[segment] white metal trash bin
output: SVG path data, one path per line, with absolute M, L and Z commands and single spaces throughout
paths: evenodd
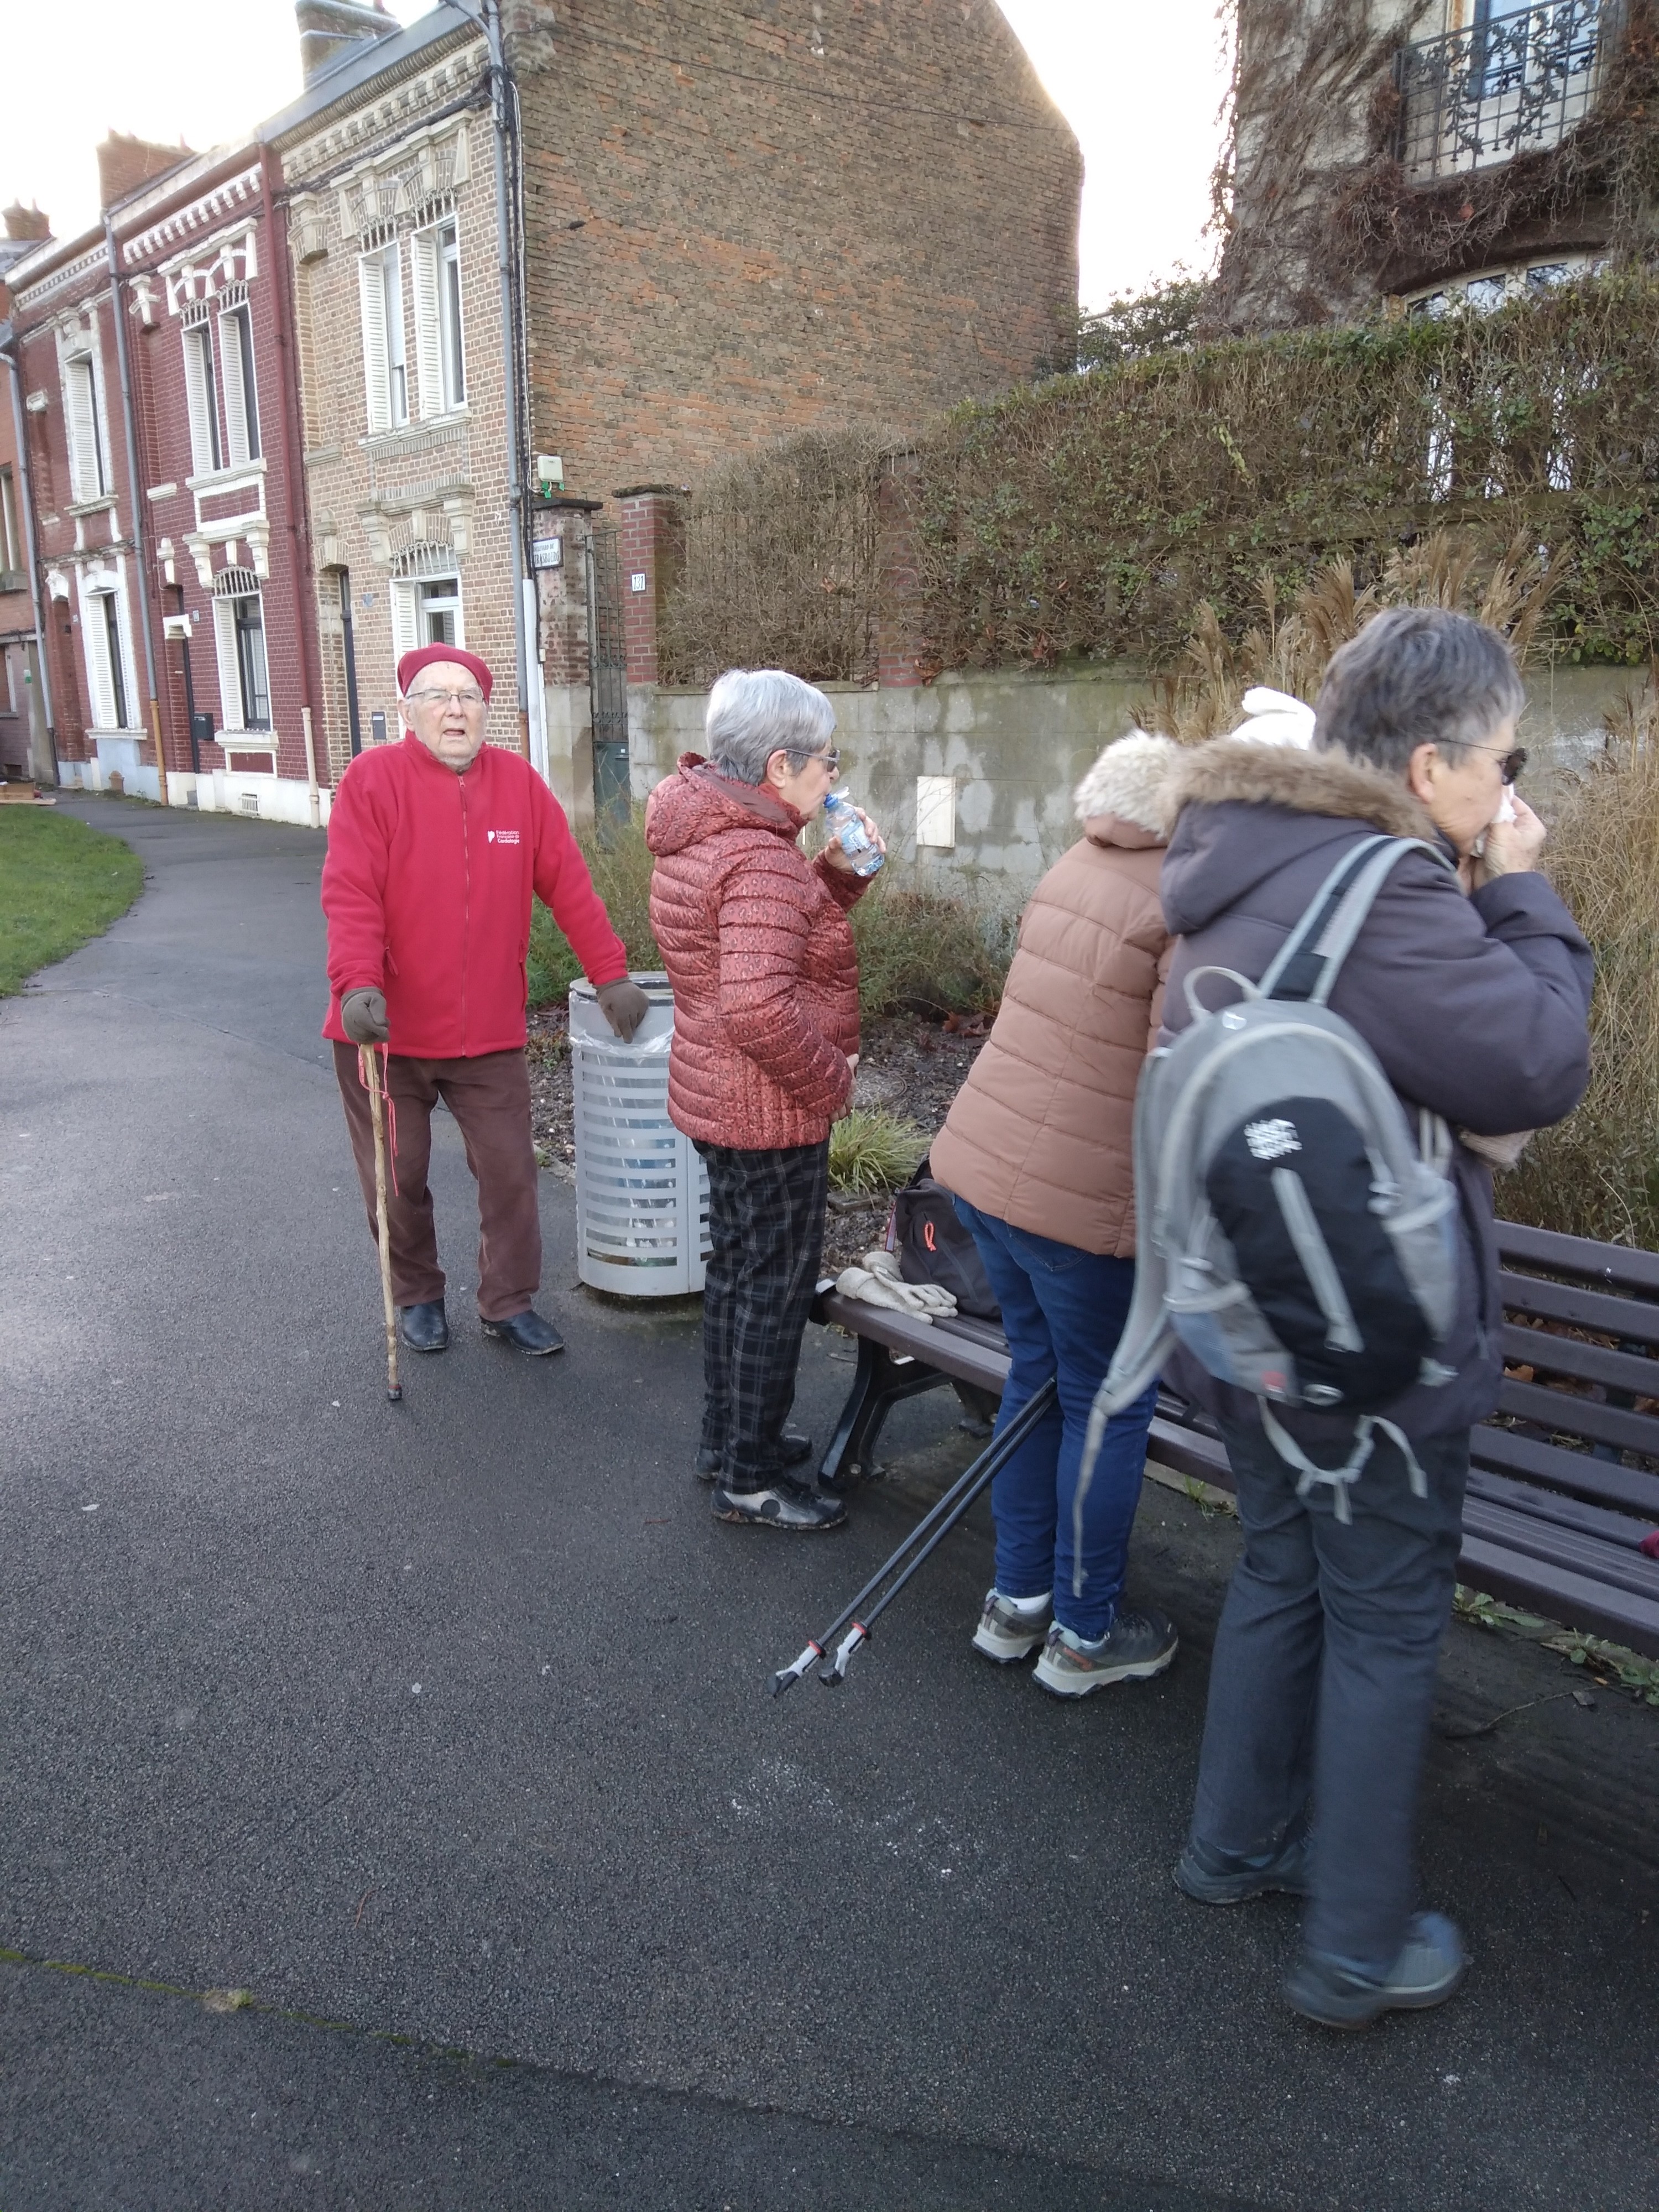
M 672 1124 L 668 1113 L 668 1056 L 673 1032 L 673 997 L 665 974 L 646 972 L 632 978 L 648 995 L 651 1008 L 630 1043 L 624 1043 L 611 1032 L 590 981 L 573 984 L 569 1001 L 580 1280 L 593 1287 L 633 1297 L 665 1297 L 702 1290 L 708 1249 L 707 1171 L 692 1143 Z

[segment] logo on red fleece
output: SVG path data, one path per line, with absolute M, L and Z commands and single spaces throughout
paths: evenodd
M 487 832 L 487 842 L 498 844 L 517 846 L 520 841 L 519 830 L 491 830 Z

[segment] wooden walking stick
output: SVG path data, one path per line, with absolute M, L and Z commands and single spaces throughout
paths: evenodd
M 387 1200 L 387 1164 L 385 1107 L 380 1079 L 380 1062 L 376 1047 L 360 1045 L 360 1066 L 369 1096 L 374 1142 L 377 1241 L 385 1320 L 388 1401 L 400 1401 L 402 1394 L 398 1372 L 397 1322 L 392 1279 Z

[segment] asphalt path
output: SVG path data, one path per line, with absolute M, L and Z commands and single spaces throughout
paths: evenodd
M 775 1704 L 763 1684 L 893 1541 L 912 1509 L 901 1486 L 862 1494 L 846 1535 L 799 1541 L 717 1526 L 690 1474 L 699 1388 L 695 1313 L 622 1308 L 576 1288 L 571 1194 L 544 1177 L 547 1297 L 569 1352 L 529 1362 L 476 1331 L 470 1188 L 457 1134 L 441 1116 L 434 1168 L 454 1348 L 410 1369 L 402 1407 L 384 1400 L 376 1279 L 325 1046 L 317 837 L 305 830 L 87 799 L 73 810 L 131 840 L 151 879 L 132 914 L 0 1011 L 0 2206 L 711 2208 L 719 2212 L 957 2208 L 1557 2208 L 1647 2212 L 1659 2203 L 1652 1863 L 1596 1844 L 1560 1859 L 1526 1797 L 1436 1765 L 1425 1804 L 1425 1887 L 1468 1929 L 1477 1969 L 1452 2007 L 1343 2039 L 1299 2024 L 1277 1994 L 1296 1936 L 1287 1903 L 1206 1913 L 1170 1883 L 1188 1802 L 1225 1537 L 1144 1513 L 1138 1586 L 1176 1612 L 1184 1651 L 1161 1681 L 1064 1707 L 965 1649 L 989 1560 L 982 1524 L 952 1541 L 834 1696 L 809 1683 Z M 844 1346 L 810 1331 L 799 1403 L 821 1435 L 849 1376 Z M 947 1398 L 905 1407 L 899 1444 L 950 1431 Z

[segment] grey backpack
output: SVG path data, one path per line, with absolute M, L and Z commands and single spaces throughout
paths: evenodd
M 1452 1143 L 1443 1121 L 1425 1114 L 1417 1133 L 1368 1045 L 1327 1003 L 1342 964 L 1389 873 L 1407 851 L 1444 856 L 1422 842 L 1376 835 L 1348 850 L 1329 874 L 1259 985 L 1218 968 L 1197 969 L 1184 979 L 1191 1025 L 1148 1060 L 1137 1094 L 1134 1133 L 1138 1261 L 1134 1297 L 1117 1351 L 1092 1411 L 1076 1501 L 1080 1555 L 1082 1505 L 1107 1420 L 1144 1392 L 1178 1340 L 1214 1376 L 1256 1397 L 1268 1437 L 1300 1474 L 1304 1494 L 1316 1481 L 1334 1484 L 1337 1516 L 1348 1518 L 1347 1488 L 1363 1468 L 1379 1425 L 1399 1442 L 1419 1490 L 1423 1479 L 1404 1437 L 1379 1411 L 1414 1384 L 1452 1379 L 1438 1358 L 1456 1306 L 1455 1192 L 1448 1173 Z M 1341 1468 L 1316 1466 L 1271 1413 L 1272 1405 L 1355 1416 L 1354 1448 Z M 1226 978 L 1243 1000 L 1209 1012 L 1196 988 L 1210 976 Z

